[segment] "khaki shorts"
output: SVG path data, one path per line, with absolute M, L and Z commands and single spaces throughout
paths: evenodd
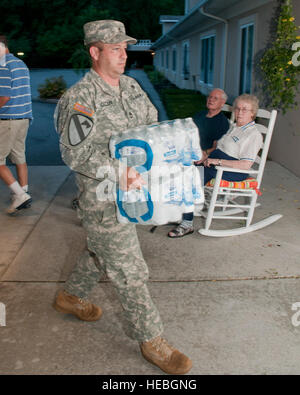
M 0 120 L 0 165 L 6 164 L 6 158 L 8 158 L 15 164 L 22 164 L 26 162 L 25 151 L 25 142 L 28 130 L 29 124 L 29 119 L 19 119 L 14 120 Z

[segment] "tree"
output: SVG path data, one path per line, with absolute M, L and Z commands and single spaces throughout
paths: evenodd
M 25 53 L 25 60 L 29 67 L 69 67 L 71 63 L 80 66 L 88 64 L 88 57 L 84 54 L 83 39 L 83 24 L 89 21 L 101 19 L 116 19 L 124 22 L 128 34 L 139 39 L 150 39 L 154 42 L 161 34 L 161 28 L 158 17 L 162 14 L 170 14 L 179 15 L 183 13 L 184 0 L 133 0 L 129 2 L 122 0 L 54 0 L 50 2 L 46 0 L 1 0 L 0 4 L 1 26 L 2 33 L 8 36 L 11 52 L 15 53 L 21 51 Z

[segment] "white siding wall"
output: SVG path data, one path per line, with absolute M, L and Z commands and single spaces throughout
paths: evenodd
M 170 43 L 167 47 L 158 51 L 155 57 L 155 65 L 168 79 L 180 88 L 189 89 L 195 89 L 207 94 L 212 87 L 200 82 L 201 52 L 201 38 L 209 34 L 215 34 L 215 51 L 214 74 L 213 87 L 222 87 L 223 81 L 223 72 L 224 24 L 209 20 L 206 29 L 203 27 L 202 31 L 191 31 L 188 37 L 183 37 L 175 43 Z M 244 12 L 229 20 L 228 31 L 228 43 L 225 84 L 224 88 L 229 97 L 229 103 L 239 94 L 241 51 L 241 27 L 248 23 L 254 23 L 254 64 L 258 55 L 264 51 L 268 41 L 271 20 L 274 16 L 274 10 L 277 0 L 249 12 Z M 299 110 L 290 111 L 285 115 L 279 114 L 270 148 L 270 158 L 286 167 L 300 177 L 300 133 Z M 185 41 L 189 41 L 190 71 L 189 79 L 185 80 L 182 74 L 183 45 Z M 265 92 L 261 90 L 261 85 L 254 68 L 252 76 L 251 93 L 256 94 L 263 103 Z M 296 25 L 300 25 L 300 0 L 293 0 Z M 176 73 L 172 69 L 172 49 L 176 45 L 177 63 Z M 169 50 L 169 67 L 166 69 L 166 50 Z M 161 66 L 161 50 L 165 51 L 164 60 L 164 67 Z M 193 7 L 197 2 L 190 1 L 189 6 Z

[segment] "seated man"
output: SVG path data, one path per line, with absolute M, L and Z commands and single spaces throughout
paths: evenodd
M 199 130 L 200 144 L 202 151 L 202 160 L 194 163 L 199 166 L 201 163 L 206 161 L 211 152 L 216 149 L 217 141 L 229 130 L 229 122 L 225 115 L 221 111 L 224 104 L 226 103 L 227 97 L 226 93 L 220 89 L 214 89 L 208 96 L 206 105 L 208 109 L 196 113 L 193 119 Z M 180 225 L 168 233 L 168 236 L 172 238 L 182 237 L 193 232 L 193 212 L 183 214 L 183 220 Z
M 201 148 L 203 156 L 201 162 L 204 162 L 212 151 L 215 149 L 217 140 L 218 140 L 227 132 L 229 128 L 229 124 L 228 120 L 225 115 L 221 112 L 223 106 L 227 100 L 227 95 L 223 90 L 219 89 L 214 89 L 208 96 L 206 105 L 208 110 L 203 110 L 195 114 L 193 118 L 194 123 L 197 125 L 199 131 L 200 143 Z

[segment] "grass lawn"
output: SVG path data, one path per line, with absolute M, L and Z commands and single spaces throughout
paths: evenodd
M 165 78 L 162 74 L 154 70 L 149 70 L 145 67 L 145 72 L 147 73 L 148 77 L 160 96 L 163 103 L 165 107 L 169 119 L 184 118 L 191 117 L 197 112 L 206 109 L 206 97 L 200 93 L 196 91 L 178 88 L 167 80 Z
M 203 95 L 194 91 L 175 88 L 177 89 L 164 89 L 161 94 L 164 105 L 168 115 L 170 119 L 192 117 L 195 113 L 206 109 L 206 97 Z

